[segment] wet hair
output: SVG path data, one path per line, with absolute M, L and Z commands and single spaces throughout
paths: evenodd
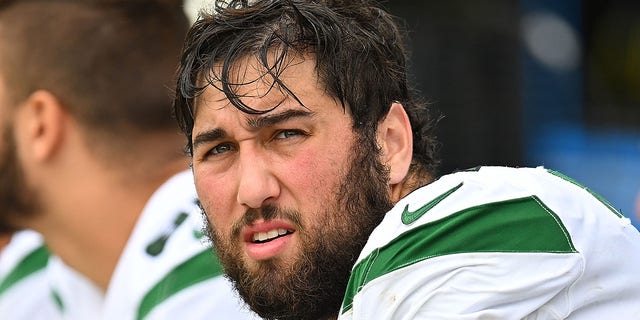
M 26 100 L 35 90 L 46 90 L 54 94 L 68 112 L 83 126 L 87 128 L 87 135 L 106 134 L 110 137 L 117 135 L 132 137 L 131 133 L 146 133 L 164 130 L 178 131 L 171 113 L 172 97 L 171 90 L 182 44 L 189 27 L 189 21 L 182 9 L 182 1 L 156 0 L 9 0 L 0 2 L 0 72 L 7 90 L 7 100 L 14 105 Z
M 296 99 L 294 93 L 278 77 L 293 57 L 310 55 L 315 59 L 317 76 L 327 92 L 335 97 L 351 114 L 355 132 L 369 137 L 375 147 L 375 134 L 378 124 L 388 113 L 392 103 L 400 102 L 407 112 L 413 129 L 413 159 L 411 169 L 413 173 L 433 175 L 438 163 L 436 156 L 436 141 L 433 133 L 434 119 L 407 83 L 407 52 L 403 44 L 404 35 L 394 17 L 371 2 L 362 0 L 293 0 L 237 1 L 216 1 L 208 12 L 203 10 L 187 36 L 178 70 L 174 111 L 180 127 L 187 137 L 187 152 L 192 154 L 192 133 L 194 122 L 194 104 L 198 96 L 210 85 L 223 92 L 235 107 L 248 114 L 260 114 L 271 110 L 256 110 L 242 102 L 238 90 L 240 86 L 256 80 L 251 78 L 245 83 L 234 83 L 237 79 L 231 79 L 229 71 L 244 58 L 256 57 L 264 68 L 264 73 L 274 79 L 272 85 Z

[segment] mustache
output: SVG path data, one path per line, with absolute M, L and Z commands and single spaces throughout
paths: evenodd
M 280 210 L 277 206 L 273 205 L 267 205 L 257 209 L 255 208 L 251 208 L 247 209 L 241 221 L 246 224 L 251 224 L 260 218 L 262 218 L 267 221 L 276 218 L 282 210 Z
M 273 204 L 269 204 L 259 208 L 251 208 L 247 209 L 241 219 L 234 223 L 231 230 L 231 235 L 235 238 L 240 236 L 243 227 L 252 225 L 256 221 L 260 219 L 267 221 L 272 220 L 276 218 L 289 221 L 299 230 L 303 229 L 300 212 L 294 209 L 281 208 Z

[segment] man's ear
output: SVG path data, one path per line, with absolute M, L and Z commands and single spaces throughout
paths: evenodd
M 60 147 L 65 137 L 65 129 L 67 113 L 58 99 L 51 92 L 43 90 L 38 90 L 29 96 L 22 106 L 21 119 L 22 124 L 20 130 L 26 151 L 33 157 L 35 161 L 45 161 L 53 157 Z
M 392 185 L 402 182 L 407 175 L 412 158 L 413 147 L 412 142 L 412 130 L 408 116 L 403 107 L 399 102 L 393 102 L 388 113 L 378 126 L 377 139 L 382 151 L 382 162 L 387 165 L 390 171 L 390 179 L 389 183 Z

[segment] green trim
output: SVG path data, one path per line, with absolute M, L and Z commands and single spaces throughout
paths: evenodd
M 53 299 L 60 312 L 64 312 L 65 308 L 63 301 L 60 295 L 56 290 L 52 290 L 51 293 Z
M 401 234 L 386 245 L 377 249 L 355 266 L 348 284 L 342 306 L 342 313 L 351 309 L 354 297 L 366 284 L 377 278 L 402 268 L 433 257 L 462 253 L 493 252 L 531 252 L 570 253 L 577 252 L 558 216 L 534 196 L 515 199 L 486 204 L 466 209 L 450 215 L 442 219 L 418 226 Z
M 199 240 L 203 238 L 205 236 L 205 232 L 202 230 L 195 229 L 194 228 L 193 233 L 194 238 Z
M 216 255 L 210 249 L 206 249 L 179 265 L 170 272 L 151 289 L 147 293 L 142 300 L 137 313 L 137 319 L 142 319 L 150 313 L 152 309 L 160 304 L 181 290 L 198 283 L 223 274 L 223 269 Z
M 34 273 L 45 268 L 47 264 L 49 256 L 49 250 L 43 245 L 32 251 L 21 260 L 17 265 L 0 283 L 0 296 L 11 287 L 20 281 Z
M 162 253 L 168 240 L 173 233 L 188 217 L 188 213 L 182 212 L 174 219 L 173 224 L 169 230 L 162 233 L 160 235 L 157 239 L 151 242 L 146 248 L 146 252 L 150 255 L 155 257 Z
M 624 217 L 624 215 L 614 207 L 610 202 L 600 195 L 594 192 L 572 178 L 567 176 L 560 172 L 549 169 L 547 169 L 548 172 L 556 176 L 577 186 L 587 191 L 599 201 L 603 204 L 611 211 L 620 218 Z

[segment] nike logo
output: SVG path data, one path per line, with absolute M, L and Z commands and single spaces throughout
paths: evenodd
M 414 211 L 409 211 L 409 205 L 407 204 L 404 209 L 401 216 L 401 220 L 403 224 L 408 225 L 414 222 L 424 215 L 428 211 L 434 207 L 440 202 L 447 197 L 460 188 L 463 184 L 462 181 L 461 183 L 432 200 L 424 205 L 418 209 Z

